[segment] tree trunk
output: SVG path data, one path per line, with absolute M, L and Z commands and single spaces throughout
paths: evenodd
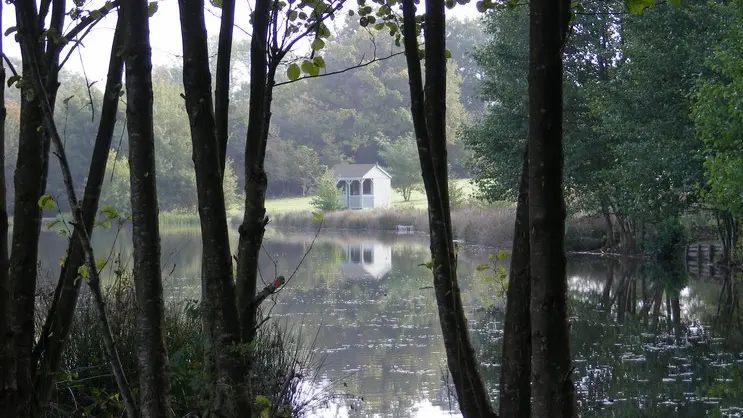
M 204 327 L 211 349 L 207 359 L 208 374 L 215 377 L 211 413 L 217 416 L 231 417 L 236 416 L 245 417 L 251 414 L 247 387 L 243 387 L 245 372 L 234 346 L 240 342 L 239 320 L 233 284 L 232 262 L 222 182 L 223 169 L 220 165 L 221 142 L 215 127 L 215 116 L 212 101 L 208 51 L 203 0 L 179 0 L 183 47 L 183 78 L 187 111 L 190 122 L 197 187 L 202 236 L 202 298 L 201 303 Z M 225 101 L 228 92 L 229 71 L 222 77 L 218 77 L 216 102 Z M 222 388 L 226 388 L 229 393 L 223 393 Z
M 529 132 L 529 215 L 531 279 L 532 374 L 534 403 L 533 413 L 536 418 L 576 417 L 569 342 L 569 326 L 567 320 L 567 287 L 564 237 L 566 212 L 563 191 L 563 169 L 564 157 L 562 133 L 563 105 L 563 73 L 562 50 L 567 34 L 570 12 L 568 0 L 533 0 L 530 4 Z
M 253 340 L 256 324 L 256 314 L 253 303 L 256 292 L 259 256 L 266 224 L 268 220 L 265 213 L 265 198 L 267 186 L 267 179 L 264 165 L 267 133 L 270 120 L 270 90 L 273 84 L 268 60 L 268 31 L 270 20 L 271 0 L 256 0 L 253 16 L 253 31 L 251 45 L 249 118 L 245 151 L 245 205 L 243 221 L 239 229 L 237 278 L 238 300 L 242 341 L 247 344 Z
M 528 418 L 531 412 L 531 349 L 530 296 L 531 292 L 529 230 L 529 183 L 528 150 L 524 154 L 517 207 L 508 285 L 506 309 L 504 324 L 502 371 L 500 382 L 500 413 L 501 417 Z
M 170 388 L 167 365 L 168 357 L 164 340 L 164 306 L 160 259 L 161 254 L 159 228 L 153 121 L 153 97 L 151 73 L 152 68 L 149 29 L 148 2 L 144 0 L 127 0 L 121 4 L 122 16 L 125 22 L 125 52 L 127 105 L 126 110 L 129 141 L 129 155 L 131 190 L 133 254 L 134 263 L 133 272 L 138 308 L 137 322 L 139 330 L 139 346 L 138 351 L 141 417 L 165 417 L 171 414 L 168 397 Z
M 228 139 L 228 125 L 229 109 L 230 87 L 230 78 L 232 43 L 234 25 L 235 9 L 235 0 L 222 0 L 221 12 L 222 12 L 220 29 L 218 41 L 217 61 L 215 85 L 215 104 L 216 136 L 219 149 L 219 156 L 221 175 L 224 175 L 226 164 L 226 151 Z
M 68 246 L 66 262 L 62 268 L 51 308 L 44 324 L 40 338 L 34 350 L 33 364 L 37 365 L 37 373 L 35 382 L 37 414 L 41 411 L 50 398 L 55 375 L 59 370 L 59 364 L 72 323 L 82 281 L 78 279 L 78 268 L 85 263 L 85 256 L 81 246 L 79 233 L 75 229 Z M 123 22 L 118 20 L 114 35 L 102 105 L 101 115 L 83 198 L 83 213 L 85 229 L 91 234 L 97 210 L 118 111 L 119 94 L 122 89 L 123 59 L 119 51 L 123 43 Z
M 603 198 L 601 200 L 601 210 L 605 221 L 606 233 L 605 231 L 607 237 L 605 247 L 611 249 L 616 246 L 616 242 L 614 236 L 614 228 L 613 223 L 611 217 L 611 213 L 609 209 L 609 206 Z
M 403 0 L 403 8 L 405 51 L 408 69 L 411 99 L 411 110 L 428 205 L 433 279 L 439 315 L 446 351 L 448 366 L 455 388 L 460 409 L 464 417 L 495 417 L 484 383 L 480 375 L 478 365 L 470 339 L 458 284 L 456 268 L 456 256 L 453 242 L 448 189 L 446 137 L 445 132 L 445 97 L 446 75 L 444 2 L 440 0 L 427 0 L 425 37 L 426 71 L 425 100 L 416 33 L 414 0 Z
M 0 405 L 2 405 L 2 396 L 7 390 L 11 390 L 15 386 L 14 377 L 15 364 L 12 349 L 9 345 L 10 341 L 7 337 L 8 333 L 6 329 L 8 314 L 7 310 L 10 300 L 8 268 L 8 215 L 7 206 L 5 168 L 5 122 L 6 118 L 5 95 L 5 84 L 6 76 L 4 64 L 0 64 L 0 97 L 2 101 L 0 109 L 0 165 L 0 211 L 0 330 Z M 0 56 L 4 54 L 3 39 L 0 37 Z M 3 11 L 3 2 L 0 2 L 0 21 L 2 21 Z
M 12 357 L 0 360 L 0 364 L 6 365 L 1 372 L 3 385 L 0 389 L 0 410 L 9 416 L 27 416 L 30 412 L 34 374 L 31 361 L 34 338 L 35 293 L 36 289 L 39 236 L 41 228 L 42 210 L 38 204 L 39 198 L 45 193 L 48 168 L 49 141 L 40 128 L 43 124 L 39 96 L 33 94 L 34 89 L 30 83 L 23 83 L 21 90 L 21 106 L 18 156 L 14 179 L 15 188 L 14 207 L 14 224 L 9 262 L 7 291 L 10 296 L 5 317 L 2 321 L 3 354 Z M 38 22 L 35 2 L 28 1 L 15 4 L 18 35 L 23 42 L 28 39 L 41 40 L 41 31 Z M 42 79 L 53 82 L 47 92 L 53 106 L 56 90 L 56 77 L 49 77 L 47 70 L 53 73 L 57 69 L 42 67 Z M 33 53 L 39 62 L 44 55 L 43 44 L 39 41 L 23 49 Z M 61 25 L 64 16 L 64 10 L 60 18 L 59 6 L 63 2 L 55 1 L 51 24 Z M 24 80 L 31 74 L 28 57 L 22 52 L 22 68 Z M 50 40 L 50 51 L 56 50 Z M 20 23 L 29 21 L 30 25 Z M 62 26 L 52 26 L 58 29 Z

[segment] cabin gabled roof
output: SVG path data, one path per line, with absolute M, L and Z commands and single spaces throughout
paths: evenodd
M 337 164 L 332 168 L 334 175 L 338 178 L 363 178 L 371 171 L 375 168 L 377 168 L 383 173 L 387 176 L 391 178 L 390 174 L 376 164 Z

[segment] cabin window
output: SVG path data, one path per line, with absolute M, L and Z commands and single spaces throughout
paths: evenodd
M 346 193 L 346 189 L 347 183 L 344 181 L 339 181 L 337 184 L 337 188 L 343 192 L 344 194 Z
M 361 261 L 361 249 L 357 247 L 353 247 L 351 248 L 350 249 L 350 256 L 351 262 L 355 264 L 359 264 Z
M 370 179 L 365 179 L 363 182 L 363 194 L 366 195 L 372 195 L 373 193 L 373 181 Z
M 366 247 L 363 251 L 363 260 L 365 264 L 371 264 L 374 262 L 373 259 L 373 254 L 372 249 Z
M 360 182 L 357 180 L 355 180 L 350 183 L 350 195 L 356 196 L 360 195 Z

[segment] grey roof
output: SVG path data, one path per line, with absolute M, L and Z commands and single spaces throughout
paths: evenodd
M 380 168 L 382 172 L 391 177 L 385 170 L 375 164 L 336 164 L 332 169 L 336 177 L 341 178 L 361 178 L 365 176 L 371 170 L 376 167 Z

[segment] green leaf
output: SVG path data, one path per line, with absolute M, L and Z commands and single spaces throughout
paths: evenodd
M 118 218 L 119 214 L 117 210 L 112 206 L 110 205 L 105 205 L 99 212 L 100 214 L 105 216 L 109 219 L 113 219 Z
M 96 268 L 96 269 L 100 270 L 104 268 L 107 263 L 107 259 L 103 258 L 96 258 L 95 262 Z
M 153 1 L 148 4 L 148 16 L 151 17 L 158 11 L 158 3 L 157 1 Z
M 324 219 L 324 215 L 321 213 L 317 212 L 313 212 L 312 214 L 313 220 L 317 221 L 321 221 Z
M 87 265 L 84 264 L 80 266 L 77 271 L 79 277 L 87 279 L 88 277 L 89 279 L 89 269 Z
M 496 254 L 496 258 L 497 260 L 501 260 L 511 252 L 505 249 L 500 249 Z
M 479 264 L 476 268 L 477 271 L 483 271 L 489 269 L 489 265 L 487 264 Z
M 301 70 L 311 76 L 317 76 L 319 73 L 319 67 L 315 66 L 313 62 L 308 60 L 304 60 L 301 65 Z
M 294 21 L 297 19 L 298 15 L 297 11 L 295 10 L 290 10 L 287 15 L 289 21 Z
M 60 222 L 60 219 L 57 218 L 57 219 L 52 220 L 47 223 L 47 229 L 51 229 L 55 226 Z
M 654 0 L 625 0 L 625 4 L 628 11 L 632 14 L 639 14 L 643 12 L 646 8 L 654 6 L 655 4 Z
M 90 17 L 95 20 L 99 20 L 103 15 L 103 13 L 99 10 L 98 9 L 90 11 Z
M 67 257 L 68 256 L 63 256 L 59 258 L 59 266 L 63 268 L 66 263 Z
M 316 67 L 321 68 L 325 68 L 326 66 L 326 64 L 322 56 L 317 56 L 313 58 L 313 62 Z
M 38 201 L 38 206 L 43 209 L 48 210 L 55 209 L 56 207 L 56 203 L 53 197 L 49 195 L 45 194 L 40 197 Z
M 22 79 L 23 78 L 19 75 L 13 75 L 7 78 L 7 86 L 10 87 L 14 84 L 21 81 Z
M 293 64 L 290 64 L 287 70 L 287 77 L 292 81 L 296 80 L 300 77 L 301 73 L 300 66 L 295 63 L 291 63 Z
M 450 50 L 446 49 L 448 50 L 445 50 L 445 57 L 446 59 L 450 59 L 452 58 L 452 54 Z
M 434 269 L 433 268 L 433 261 L 428 261 L 428 262 L 417 265 L 423 267 L 424 267 L 430 270 Z
M 325 46 L 325 41 L 324 41 L 318 37 L 313 40 L 311 45 L 313 50 L 316 51 L 318 51 L 324 48 Z

